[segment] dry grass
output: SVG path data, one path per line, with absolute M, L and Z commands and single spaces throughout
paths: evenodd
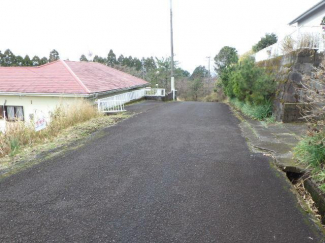
M 38 132 L 35 131 L 33 122 L 28 124 L 20 121 L 14 122 L 7 122 L 6 133 L 0 133 L 0 158 L 9 155 L 13 155 L 23 146 L 32 146 L 38 143 L 43 142 L 57 136 L 58 133 L 64 129 L 97 117 L 101 116 L 101 115 L 94 106 L 85 100 L 76 100 L 68 105 L 63 105 L 63 104 L 56 108 L 51 117 L 51 121 L 48 125 L 47 128 Z
M 300 202 L 300 204 L 305 211 L 308 211 L 313 212 L 314 216 L 320 221 L 321 220 L 321 216 L 319 211 L 310 193 L 305 189 L 304 184 L 304 182 L 301 178 L 294 186 L 294 187 L 305 203 L 305 205 Z
M 317 36 L 311 33 L 302 33 L 298 38 L 297 45 L 297 49 L 310 48 L 314 48 L 317 46 L 315 46 L 317 42 Z
M 281 43 L 282 50 L 284 54 L 286 54 L 290 53 L 294 51 L 295 40 L 290 36 L 286 36 L 282 42 Z

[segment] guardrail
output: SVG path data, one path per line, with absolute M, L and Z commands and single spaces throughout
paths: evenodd
M 301 49 L 312 49 L 322 51 L 324 51 L 325 44 L 324 43 L 324 31 L 321 26 L 317 26 L 307 27 L 303 26 L 286 36 L 281 40 L 274 44 L 254 54 L 255 60 L 257 62 L 270 59 L 287 54 L 293 51 Z
M 145 96 L 154 97 L 152 96 L 157 97 L 164 97 L 166 95 L 165 90 L 166 89 L 153 88 L 155 89 L 145 89 Z
M 127 103 L 131 102 L 131 101 L 140 99 L 146 96 L 152 97 L 153 96 L 165 96 L 165 89 L 158 89 L 144 88 L 146 89 L 141 89 L 129 92 L 124 93 L 117 95 L 97 100 L 98 107 L 98 111 L 108 113 L 113 113 L 125 111 L 124 105 Z

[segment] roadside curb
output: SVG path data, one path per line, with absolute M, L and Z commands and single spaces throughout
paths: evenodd
M 307 192 L 309 192 L 321 216 L 321 220 L 322 224 L 325 224 L 325 194 L 320 190 L 315 182 L 311 178 L 307 178 L 309 172 L 308 168 L 303 168 L 296 165 L 295 164 L 293 159 L 291 159 L 292 163 L 288 165 L 281 163 L 276 155 L 276 151 L 266 148 L 260 146 L 254 145 L 254 141 L 250 138 L 247 137 L 247 132 L 249 129 L 251 133 L 254 134 L 256 140 L 255 142 L 259 140 L 259 136 L 258 136 L 257 132 L 245 116 L 239 111 L 230 104 L 228 104 L 233 113 L 240 121 L 246 128 L 240 125 L 244 138 L 248 139 L 248 143 L 254 152 L 261 153 L 272 157 L 273 164 L 275 164 L 277 168 L 285 173 L 290 173 L 299 174 L 303 175 L 306 179 L 303 179 L 303 183 L 305 188 Z
M 321 220 L 324 225 L 325 223 L 325 196 L 323 192 L 318 188 L 316 184 L 312 179 L 308 178 L 309 179 L 304 180 L 304 186 L 306 190 L 310 193 L 313 200 L 314 200 L 315 204 L 318 209 L 321 216 Z

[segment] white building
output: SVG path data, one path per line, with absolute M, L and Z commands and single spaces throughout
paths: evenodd
M 84 98 L 94 100 L 110 96 L 127 91 L 136 89 L 147 86 L 148 82 L 138 78 L 99 63 L 91 62 L 75 62 L 58 60 L 58 61 L 50 63 L 37 67 L 0 67 L 0 126 L 6 121 L 13 121 L 19 119 L 27 122 L 34 119 L 37 114 L 43 114 L 44 119 L 49 120 L 50 114 L 56 107 L 63 103 L 68 104 L 72 102 L 77 98 Z
M 325 50 L 325 46 L 324 42 L 325 38 L 324 33 L 325 21 L 323 22 L 325 15 L 325 0 L 323 0 L 303 13 L 289 23 L 290 26 L 296 26 L 296 28 L 293 32 L 288 34 L 285 38 L 278 40 L 278 42 L 262 50 L 255 54 L 255 58 L 256 62 L 262 61 L 286 54 L 283 47 L 283 43 L 290 38 L 292 45 L 292 50 L 303 49 L 313 49 L 319 52 L 323 52 Z
M 289 23 L 289 25 L 297 24 L 298 29 L 299 28 L 306 27 L 310 28 L 315 27 L 319 27 L 325 16 L 325 0 L 323 0 L 311 8 L 306 11 L 296 18 Z

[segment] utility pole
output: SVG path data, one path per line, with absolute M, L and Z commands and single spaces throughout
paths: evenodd
M 211 76 L 210 69 L 210 58 L 212 57 L 209 56 L 205 58 L 208 58 L 208 65 L 209 77 Z
M 170 0 L 170 17 L 171 35 L 171 89 L 173 93 L 173 100 L 175 100 L 175 88 L 174 71 L 174 55 L 173 38 L 173 17 L 172 4 L 172 0 Z

